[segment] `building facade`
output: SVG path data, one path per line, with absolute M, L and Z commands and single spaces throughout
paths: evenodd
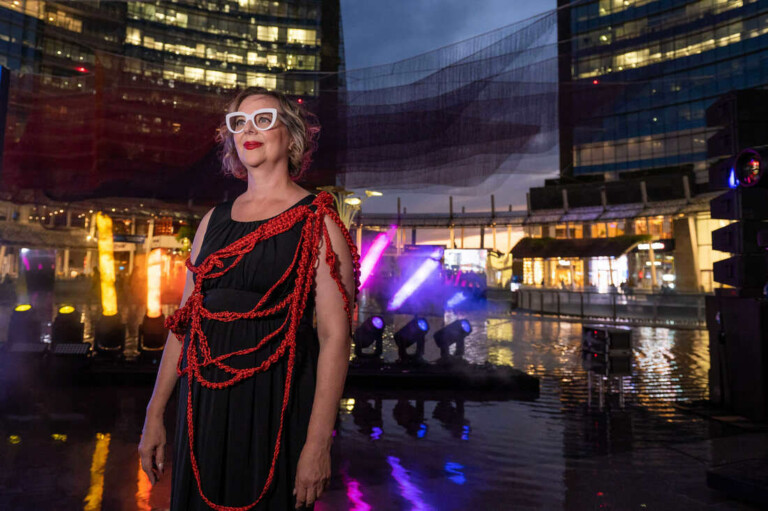
M 103 206 L 99 201 L 117 197 L 123 207 L 104 210 L 114 216 L 117 273 L 132 272 L 136 258 L 155 248 L 165 248 L 175 267 L 184 262 L 179 232 L 200 220 L 201 210 L 233 196 L 243 184 L 219 175 L 218 148 L 214 138 L 226 100 L 238 87 L 261 86 L 297 97 L 319 116 L 324 129 L 335 121 L 333 117 L 344 64 L 339 0 L 186 0 L 141 2 L 0 0 L 0 64 L 12 72 L 0 195 L 0 225 L 20 224 L 27 230 L 5 229 L 15 237 L 0 245 L 0 274 L 16 275 L 20 248 L 56 250 L 56 238 L 28 236 L 45 227 L 47 233 L 56 227 L 76 233 L 76 241 L 57 251 L 57 277 L 68 278 L 90 273 L 93 266 L 92 215 Z M 308 186 L 334 183 L 333 164 L 316 156 L 317 170 L 309 174 Z
M 764 88 L 768 83 L 768 2 L 741 0 L 605 0 L 583 1 L 559 0 L 558 23 L 560 146 L 561 177 L 530 191 L 529 236 L 571 239 L 647 236 L 647 241 L 636 238 L 620 253 L 589 254 L 578 262 L 557 257 L 528 259 L 528 282 L 554 285 L 572 279 L 574 285 L 604 287 L 629 282 L 643 288 L 706 292 L 713 291 L 712 262 L 726 256 L 711 249 L 711 232 L 724 223 L 710 219 L 708 201 L 716 194 L 708 189 L 707 140 L 714 131 L 706 127 L 705 110 L 722 95 L 734 89 Z

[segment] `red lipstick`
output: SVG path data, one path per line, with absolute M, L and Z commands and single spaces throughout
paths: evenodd
M 244 142 L 244 148 L 247 150 L 251 150 L 262 146 L 263 144 L 260 142 L 254 141 Z

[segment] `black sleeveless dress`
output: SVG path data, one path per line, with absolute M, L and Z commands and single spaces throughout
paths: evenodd
M 263 489 L 270 466 L 279 424 L 287 367 L 287 356 L 269 369 L 223 389 L 207 389 L 195 381 L 191 389 L 193 406 L 194 447 L 204 494 L 217 505 L 244 506 L 253 502 Z M 296 338 L 296 359 L 290 399 L 287 408 L 281 447 L 272 486 L 260 503 L 252 509 L 258 511 L 295 510 L 294 486 L 297 462 L 305 440 L 313 402 L 319 345 L 312 321 L 314 302 L 310 295 Z M 305 224 L 302 220 L 291 229 L 259 243 L 231 270 L 220 277 L 206 280 L 203 285 L 204 305 L 208 310 L 245 312 L 253 308 L 266 291 L 274 285 L 290 265 Z M 191 466 L 186 416 L 187 409 L 188 377 L 179 378 L 179 400 L 172 474 L 171 511 L 194 511 L 212 509 L 201 499 Z M 224 322 L 202 319 L 202 328 L 208 339 L 212 356 L 251 347 L 282 324 L 284 316 Z M 210 218 L 199 255 L 194 264 L 198 265 L 210 254 L 246 235 L 266 221 L 240 222 L 231 219 L 232 200 L 216 206 Z M 284 336 L 279 334 L 262 349 L 250 354 L 231 357 L 226 361 L 235 368 L 255 367 L 274 352 Z M 215 367 L 204 367 L 203 374 L 211 381 L 227 380 L 227 374 Z M 278 291 L 275 302 L 293 291 L 296 276 L 291 275 Z M 311 203 L 316 196 L 309 195 L 288 209 Z M 186 367 L 186 349 L 190 339 L 188 332 L 184 340 L 182 368 Z

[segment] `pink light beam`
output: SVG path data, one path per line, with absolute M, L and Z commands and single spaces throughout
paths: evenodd
M 392 240 L 397 230 L 397 227 L 392 227 L 388 232 L 379 234 L 374 240 L 371 246 L 363 258 L 361 265 L 360 288 L 362 289 L 368 279 L 371 275 L 375 267 L 381 258 L 385 250 Z

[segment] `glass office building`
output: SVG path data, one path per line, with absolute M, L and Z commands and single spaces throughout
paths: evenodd
M 706 143 L 709 133 L 705 126 L 704 111 L 716 98 L 731 90 L 766 86 L 768 82 L 768 2 L 760 0 L 607 0 L 581 1 L 559 0 L 559 14 L 560 82 L 567 85 L 561 103 L 561 116 L 570 121 L 561 136 L 561 168 L 570 176 L 602 174 L 611 179 L 623 172 L 684 165 L 693 167 L 700 190 L 706 181 Z
M 179 83 L 191 83 L 221 89 L 257 85 L 297 95 L 316 96 L 319 90 L 316 73 L 322 70 L 321 53 L 336 61 L 343 53 L 338 21 L 338 4 L 316 0 L 269 1 L 261 0 L 180 0 L 172 2 L 106 2 L 92 1 L 54 2 L 23 0 L 0 0 L 0 65 L 27 73 L 62 76 L 91 72 L 98 51 L 135 58 L 148 66 L 135 64 L 135 72 Z M 323 31 L 333 45 L 323 47 Z

